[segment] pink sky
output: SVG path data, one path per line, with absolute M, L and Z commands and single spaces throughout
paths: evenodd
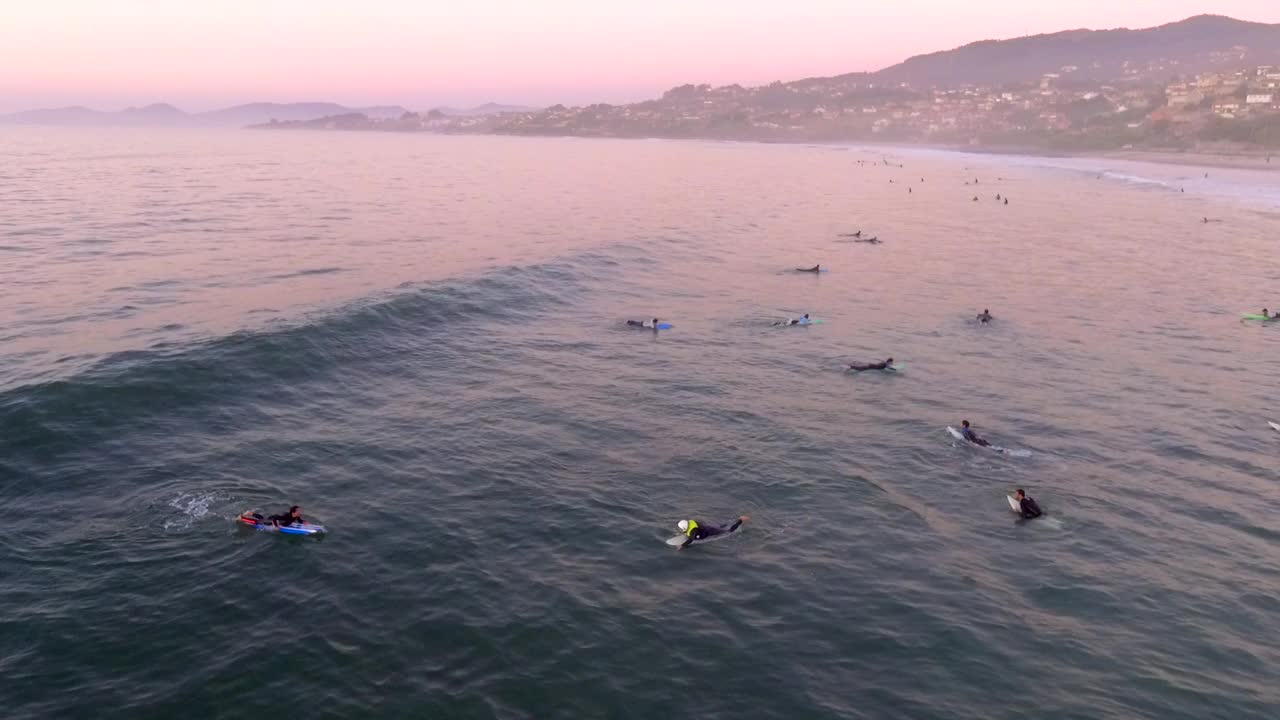
M 81 103 L 106 109 L 165 100 L 194 111 L 249 101 L 331 100 L 348 104 L 394 103 L 416 108 L 495 101 L 538 105 L 643 99 L 684 82 L 752 84 L 881 68 L 915 54 L 954 47 L 971 41 L 1082 27 L 1147 27 L 1207 12 L 1264 22 L 1280 22 L 1280 2 L 1266 0 L 769 0 L 8 0 L 0 16 L 0 111 Z

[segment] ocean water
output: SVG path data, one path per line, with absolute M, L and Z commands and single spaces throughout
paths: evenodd
M 0 128 L 0 552 L 0 705 L 6 718 L 236 718 L 266 712 L 321 718 L 1232 718 L 1280 718 L 1280 432 L 1280 327 L 1240 322 L 1240 313 L 1280 307 L 1280 173 L 1189 168 L 1081 160 L 1078 167 L 1013 158 L 852 147 L 340 134 Z M 277 512 L 293 502 L 331 531 L 322 539 L 281 537 L 236 526 L 246 507 Z M 680 551 L 662 544 L 683 517 L 723 523 L 743 513 L 752 518 L 733 539 Z M 964 418 L 997 444 L 1031 451 L 1016 458 L 956 445 L 944 430 Z M 1049 514 L 1020 523 L 1003 496 L 1023 486 Z M 904 372 L 844 375 L 841 364 L 893 356 Z M 657 316 L 675 325 L 665 333 L 626 329 L 622 321 Z M 825 322 L 808 328 L 771 325 L 807 311 Z M 859 230 L 885 241 L 875 247 L 838 237 Z M 817 262 L 830 270 L 815 276 L 788 271 Z M 984 307 L 997 317 L 988 327 L 971 320 Z

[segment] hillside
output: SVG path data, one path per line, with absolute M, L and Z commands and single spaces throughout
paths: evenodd
M 1239 61 L 1255 65 L 1280 63 L 1280 24 L 1253 23 L 1221 16 L 1203 15 L 1147 29 L 1074 30 L 1003 40 L 980 41 L 951 50 L 916 56 L 868 76 L 875 81 L 890 84 L 907 83 L 916 88 L 963 85 L 994 85 L 1035 81 L 1047 73 L 1058 73 L 1065 67 L 1076 67 L 1073 76 L 1087 81 L 1106 81 L 1155 73 L 1195 73 L 1211 69 L 1216 65 Z

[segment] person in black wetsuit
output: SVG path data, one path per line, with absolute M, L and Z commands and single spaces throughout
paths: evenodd
M 722 525 L 716 526 L 700 523 L 696 520 L 682 520 L 677 523 L 678 530 L 686 536 L 686 541 L 679 546 L 680 550 L 697 540 L 703 540 L 715 536 L 734 532 L 745 522 L 749 520 L 749 516 L 739 516 L 730 526 Z
M 796 268 L 796 271 L 801 272 L 807 272 L 820 273 L 820 263 L 810 268 Z
M 989 323 L 993 318 L 993 317 L 988 309 L 984 309 L 983 313 L 979 314 L 977 317 L 977 319 L 980 323 L 985 324 Z
M 986 440 L 981 438 L 971 429 L 969 421 L 963 419 L 961 433 L 965 440 L 983 447 L 989 447 L 990 443 Z
M 305 522 L 301 515 L 299 506 L 294 505 L 285 513 L 270 516 L 267 520 L 277 527 L 297 524 L 301 524 Z
M 889 358 L 882 362 L 865 364 L 860 363 L 850 364 L 849 370 L 859 372 L 870 370 L 893 370 L 893 358 Z
M 657 329 L 659 322 L 659 318 L 653 318 L 651 325 L 645 321 L 627 320 L 625 325 L 633 327 L 639 327 L 649 329 Z
M 1020 505 L 1020 513 L 1023 519 L 1033 519 L 1041 516 L 1043 513 L 1036 501 L 1026 495 L 1023 489 L 1020 488 L 1015 491 L 1014 499 L 1018 501 Z

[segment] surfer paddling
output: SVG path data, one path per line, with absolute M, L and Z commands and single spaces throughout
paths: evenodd
M 855 372 L 861 372 L 871 370 L 895 370 L 893 358 L 888 358 L 884 361 L 876 363 L 855 363 L 849 365 L 849 370 Z
M 739 516 L 731 525 L 717 525 L 703 524 L 693 519 L 678 521 L 677 526 L 679 531 L 685 535 L 687 539 L 677 548 L 682 549 L 693 542 L 707 539 L 716 536 L 734 532 L 745 522 L 749 520 L 749 516 Z
M 272 515 L 266 518 L 258 513 L 251 511 L 246 511 L 241 517 L 250 518 L 259 522 L 268 522 L 276 527 L 296 525 L 300 525 L 306 523 L 300 513 L 300 507 L 295 505 L 290 507 L 286 512 L 276 515 Z
M 790 319 L 774 323 L 774 326 L 785 326 L 806 325 L 811 324 L 812 321 L 809 314 L 805 313 L 801 318 L 795 319 Z
M 977 317 L 978 322 L 982 324 L 989 324 L 993 317 L 988 309 L 984 309 L 984 311 L 980 314 Z
M 637 327 L 649 329 L 658 329 L 659 322 L 659 318 L 653 318 L 652 322 L 631 320 L 626 320 L 626 325 L 632 327 Z
M 817 273 L 821 272 L 820 263 L 810 268 L 796 268 L 796 272 L 808 272 Z

